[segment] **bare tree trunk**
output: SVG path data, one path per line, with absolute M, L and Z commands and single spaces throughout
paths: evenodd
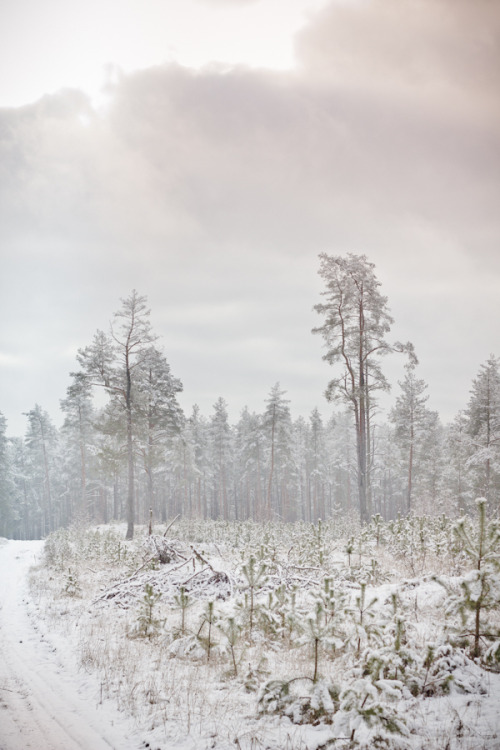
M 134 484 L 135 480 L 134 469 L 133 439 L 132 428 L 132 418 L 131 409 L 127 408 L 127 450 L 128 472 L 127 508 L 127 526 L 126 539 L 131 540 L 134 535 L 135 505 L 135 499 Z
M 363 367 L 361 367 L 360 380 L 359 415 L 359 419 L 357 429 L 357 447 L 358 469 L 358 486 L 360 514 L 361 522 L 365 524 L 368 520 L 367 495 L 367 453 L 366 442 L 367 438 L 366 427 L 365 396 L 364 391 L 364 376 Z
M 408 474 L 407 497 L 407 515 L 409 516 L 411 512 L 412 489 L 413 475 L 413 464 L 414 448 L 413 444 L 414 430 L 413 425 L 411 425 L 410 441 L 409 462 Z
M 53 521 L 52 500 L 50 476 L 46 449 L 44 432 L 42 423 L 40 420 L 40 426 L 42 442 L 42 447 L 44 466 L 45 480 L 47 496 L 47 514 L 48 528 L 49 532 L 53 531 Z
M 275 426 L 275 407 L 273 407 L 273 417 L 271 435 L 271 453 L 270 468 L 267 493 L 265 514 L 266 516 L 266 520 L 270 520 L 271 516 L 271 501 L 272 481 L 274 469 L 274 448 Z

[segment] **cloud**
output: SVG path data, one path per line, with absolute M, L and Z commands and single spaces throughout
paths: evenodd
M 373 260 L 396 319 L 394 338 L 414 339 L 425 376 L 443 401 L 454 391 L 463 407 L 472 374 L 495 346 L 498 314 L 500 153 L 494 86 L 497 51 L 488 40 L 497 33 L 495 4 L 455 2 L 453 19 L 447 1 L 373 0 L 356 6 L 334 3 L 316 16 L 297 40 L 302 69 L 288 73 L 215 66 L 195 71 L 172 64 L 120 76 L 110 86 L 107 110 L 96 112 L 82 92 L 65 90 L 22 108 L 0 110 L 0 217 L 3 232 L 2 317 L 16 322 L 2 332 L 3 350 L 43 362 L 44 382 L 57 382 L 51 373 L 62 365 L 56 351 L 87 344 L 96 328 L 105 328 L 120 299 L 134 287 L 149 297 L 153 324 L 161 335 L 174 373 L 185 381 L 184 403 L 199 402 L 204 410 L 220 395 L 258 409 L 272 384 L 278 379 L 302 413 L 319 403 L 329 375 L 321 360 L 321 344 L 309 331 L 318 322 L 312 310 L 321 286 L 316 272 L 318 253 L 364 252 Z M 25 410 L 36 390 L 26 384 Z
M 0 352 L 0 368 L 18 368 L 27 364 L 26 360 L 22 357 L 10 353 Z
M 201 4 L 219 7 L 217 6 L 241 7 L 259 3 L 262 0 L 195 0 Z
M 416 96 L 431 99 L 441 110 L 455 107 L 465 114 L 472 104 L 496 117 L 499 113 L 498 84 L 500 65 L 500 5 L 492 0 L 419 0 L 370 0 L 362 3 L 330 3 L 297 38 L 296 49 L 301 61 L 314 76 L 344 85 L 371 89 L 378 94 L 385 92 L 390 96 Z

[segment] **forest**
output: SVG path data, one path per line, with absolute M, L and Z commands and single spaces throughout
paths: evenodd
M 163 523 L 177 515 L 186 519 L 284 522 L 328 520 L 341 514 L 358 516 L 363 524 L 378 514 L 385 521 L 413 515 L 460 516 L 473 510 L 476 497 L 487 498 L 490 514 L 497 515 L 500 495 L 500 361 L 494 354 L 478 366 L 468 401 L 449 424 L 442 424 L 438 413 L 428 408 L 428 386 L 418 373 L 418 361 L 411 343 L 390 342 L 391 317 L 372 263 L 363 255 L 331 256 L 322 254 L 319 273 L 324 283 L 321 302 L 314 307 L 322 320 L 313 333 L 322 336 L 333 377 L 324 394 L 331 408 L 326 419 L 318 409 L 293 419 L 286 389 L 277 381 L 263 397 L 261 413 L 243 410 L 235 424 L 230 423 L 226 400 L 220 396 L 207 416 L 195 404 L 190 414 L 184 413 L 177 400 L 183 384 L 173 373 L 151 324 L 147 298 L 133 290 L 113 316 L 108 331 L 98 330 L 89 344 L 80 350 L 69 387 L 60 402 L 64 422 L 59 430 L 41 404 L 26 411 L 27 428 L 24 437 L 10 437 L 6 420 L 0 413 L 0 536 L 18 539 L 37 539 L 74 522 L 106 523 L 112 520 L 127 521 L 127 538 L 133 538 L 134 524 Z M 404 360 L 404 377 L 392 390 L 392 406 L 382 420 L 377 397 L 391 388 L 383 372 L 383 356 L 397 352 Z

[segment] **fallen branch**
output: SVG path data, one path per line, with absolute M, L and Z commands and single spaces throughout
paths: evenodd
M 196 572 L 185 581 L 180 585 L 182 586 L 186 586 L 192 579 L 208 570 L 208 568 L 204 568 Z
M 170 529 L 176 521 L 177 520 L 180 518 L 180 514 L 178 514 L 170 523 L 167 527 L 163 535 L 165 537 Z
M 142 570 L 156 558 L 156 555 L 154 555 L 148 559 L 135 571 L 128 577 L 118 582 L 108 589 L 99 597 L 92 602 L 91 603 L 92 606 L 101 600 L 107 598 L 114 598 L 109 594 L 115 589 L 117 589 L 124 584 L 129 582 L 136 577 L 138 573 Z M 114 595 L 115 597 L 118 593 L 118 590 Z
M 191 549 L 192 550 L 194 555 L 204 564 L 208 566 L 213 573 L 218 573 L 208 561 L 195 549 L 193 545 L 190 545 Z

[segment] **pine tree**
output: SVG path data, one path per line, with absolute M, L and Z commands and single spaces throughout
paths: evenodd
M 92 401 L 91 386 L 81 373 L 75 373 L 71 384 L 67 389 L 67 397 L 60 402 L 65 418 L 61 433 L 65 443 L 65 463 L 69 477 L 69 493 L 72 501 L 74 495 L 73 486 L 73 467 L 78 467 L 77 478 L 76 482 L 78 487 L 76 501 L 72 502 L 72 512 L 76 511 L 77 516 L 86 519 L 88 515 L 87 498 L 87 489 L 89 477 L 89 447 L 93 444 L 95 436 L 93 422 L 95 416 Z
M 404 511 L 408 516 L 412 509 L 412 499 L 416 472 L 418 468 L 417 462 L 418 448 L 422 441 L 424 429 L 426 425 L 427 410 L 425 405 L 428 399 L 426 394 L 427 386 L 424 380 L 415 377 L 415 362 L 410 362 L 405 366 L 406 372 L 404 381 L 400 381 L 401 394 L 397 397 L 395 405 L 390 413 L 389 418 L 395 427 L 395 436 L 399 446 L 403 466 L 406 474 L 405 503 Z
M 155 491 L 155 477 L 164 465 L 165 452 L 172 437 L 179 435 L 184 422 L 184 416 L 176 395 L 182 391 L 182 382 L 173 376 L 164 354 L 152 345 L 145 353 L 138 365 L 136 376 L 136 393 L 133 407 L 136 451 L 140 454 L 147 480 L 146 504 L 143 515 L 152 510 L 156 518 L 160 515 L 160 510 Z
M 263 479 L 262 475 L 263 461 L 263 442 L 262 419 L 260 415 L 251 412 L 245 407 L 236 426 L 235 437 L 235 486 L 240 489 L 240 495 L 236 504 L 236 517 L 244 519 L 251 518 L 255 520 L 261 520 L 262 516 L 263 496 Z
M 309 519 L 316 523 L 320 518 L 323 519 L 328 515 L 326 503 L 325 492 L 328 459 L 327 454 L 325 430 L 321 416 L 316 407 L 311 413 L 309 419 L 309 440 L 306 449 L 306 458 L 308 470 L 308 507 L 311 509 Z
M 485 625 L 488 612 L 497 613 L 500 606 L 500 524 L 495 520 L 488 522 L 486 516 L 487 498 L 478 498 L 476 502 L 478 514 L 476 528 L 470 527 L 467 517 L 463 517 L 456 525 L 454 531 L 464 553 L 469 560 L 474 569 L 462 579 L 460 591 L 457 595 L 444 584 L 450 594 L 447 609 L 448 614 L 459 614 L 465 637 L 473 637 L 472 657 L 480 657 L 482 640 L 499 639 L 500 632 L 493 624 L 485 630 Z
M 372 411 L 375 405 L 375 391 L 389 389 L 389 384 L 382 372 L 379 362 L 381 355 L 396 351 L 405 351 L 414 357 L 411 345 L 390 344 L 385 340 L 393 321 L 388 311 L 387 298 L 381 295 L 379 290 L 380 284 L 374 273 L 374 264 L 368 262 L 367 257 L 350 254 L 344 257 L 321 254 L 319 275 L 325 280 L 326 288 L 322 293 L 327 302 L 315 305 L 315 310 L 325 318 L 323 325 L 312 330 L 323 335 L 327 351 L 323 358 L 331 365 L 340 367 L 340 372 L 329 384 L 325 394 L 328 401 L 340 400 L 348 405 L 354 418 L 357 449 L 357 472 L 359 507 L 362 522 L 366 522 L 370 519 L 369 494 L 369 475 L 371 440 L 370 436 Z
M 210 424 L 210 435 L 213 477 L 213 500 L 212 517 L 228 519 L 231 517 L 229 495 L 230 497 L 231 453 L 232 444 L 231 437 L 231 429 L 228 419 L 227 404 L 221 396 L 214 405 L 214 412 Z
M 56 489 L 58 473 L 58 437 L 57 432 L 47 412 L 42 409 L 37 403 L 34 408 L 26 413 L 28 420 L 28 426 L 25 437 L 28 474 L 30 480 L 29 484 L 34 502 L 40 509 L 41 513 L 39 534 L 43 536 L 59 527 L 60 511 Z
M 152 364 L 152 346 L 156 339 L 149 319 L 150 313 L 145 296 L 140 296 L 134 289 L 130 296 L 122 300 L 122 308 L 115 313 L 111 328 L 110 337 L 98 330 L 91 345 L 79 351 L 78 358 L 83 373 L 91 384 L 104 387 L 117 416 L 121 414 L 121 419 L 125 425 L 127 466 L 127 539 L 133 538 L 135 518 L 135 451 L 140 432 L 141 422 L 141 395 L 148 402 L 146 396 L 145 373 Z M 168 384 L 173 387 L 173 380 Z
M 8 439 L 6 434 L 7 426 L 7 420 L 0 411 L 0 536 L 11 537 L 15 527 L 18 516 L 18 510 L 15 503 L 16 495 L 13 477 L 11 452 Z
M 192 512 L 195 517 L 208 518 L 208 507 L 207 488 L 209 469 L 208 424 L 206 418 L 201 415 L 198 405 L 194 405 L 192 413 L 187 422 L 183 433 L 184 439 L 190 447 L 190 453 L 192 457 L 191 472 L 191 482 L 193 502 Z
M 458 511 L 462 516 L 468 509 L 469 503 L 472 499 L 472 488 L 468 468 L 468 458 L 470 454 L 470 438 L 467 431 L 468 421 L 464 412 L 460 411 L 449 426 L 445 437 L 447 461 L 444 474 L 444 484 L 448 489 L 453 504 L 457 506 Z
M 466 413 L 468 423 L 467 432 L 470 438 L 470 452 L 468 464 L 471 473 L 474 493 L 485 497 L 490 501 L 495 501 L 498 509 L 500 505 L 500 374 L 499 359 L 491 355 L 485 364 L 481 366 L 478 375 L 473 382 L 470 399 Z
M 286 517 L 288 506 L 288 502 L 285 470 L 287 466 L 291 447 L 291 421 L 289 405 L 289 400 L 284 398 L 286 391 L 282 390 L 278 381 L 271 390 L 269 397 L 266 401 L 267 406 L 263 418 L 263 429 L 267 443 L 268 463 L 266 502 L 264 518 L 271 519 L 273 511 L 280 517 Z

